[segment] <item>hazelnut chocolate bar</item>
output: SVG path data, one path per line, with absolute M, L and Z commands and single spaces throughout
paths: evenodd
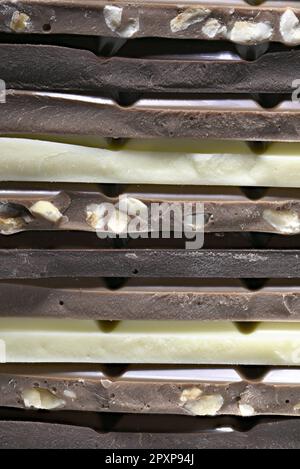
M 96 2 L 89 0 L 24 0 L 17 3 L 11 0 L 1 2 L 0 11 L 1 18 L 0 31 L 15 33 L 33 33 L 56 34 L 61 33 L 111 36 L 126 39 L 136 37 L 154 36 L 186 39 L 191 38 L 213 40 L 228 40 L 236 43 L 247 44 L 254 44 L 275 41 L 290 45 L 300 44 L 300 29 L 299 25 L 300 9 L 297 1 L 268 1 L 263 2 L 236 0 L 232 1 L 224 0 L 220 1 L 206 0 L 200 2 L 193 0 L 181 0 L 179 4 L 173 0 L 161 0 L 151 1 L 139 0 L 129 1 L 119 0 L 113 3 L 103 0 Z
M 121 214 L 124 209 L 124 222 L 121 227 L 119 223 L 114 224 L 112 218 L 107 229 L 110 233 L 119 234 L 126 229 L 130 231 L 130 223 L 134 215 L 145 209 L 145 220 L 151 212 L 151 204 L 176 204 L 184 212 L 184 203 L 189 203 L 195 215 L 197 211 L 197 203 L 202 203 L 204 212 L 204 228 L 206 233 L 225 232 L 257 232 L 287 235 L 300 233 L 300 194 L 298 190 L 280 189 L 270 189 L 263 192 L 261 197 L 251 199 L 240 189 L 232 187 L 225 188 L 213 187 L 198 187 L 182 189 L 178 192 L 176 186 L 120 186 L 119 197 L 106 195 L 107 186 L 103 185 L 102 190 L 95 184 L 70 185 L 66 184 L 30 184 L 20 185 L 13 183 L 0 190 L 0 234 L 10 235 L 24 231 L 74 231 L 97 232 L 102 228 L 100 208 L 107 203 L 114 204 Z M 157 216 L 162 228 L 164 210 L 160 210 Z M 124 206 L 120 200 L 124 201 Z
M 300 368 L 199 366 L 153 366 L 140 365 L 120 366 L 53 364 L 43 365 L 2 365 L 0 367 L 0 384 L 2 391 L 0 399 L 1 407 L 28 409 L 95 412 L 110 412 L 144 414 L 171 414 L 200 416 L 233 415 L 248 417 L 256 415 L 279 415 L 300 416 Z

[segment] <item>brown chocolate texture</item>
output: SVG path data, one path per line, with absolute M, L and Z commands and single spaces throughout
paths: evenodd
M 255 449 L 299 449 L 299 418 L 262 418 L 242 419 L 217 417 L 213 419 L 207 418 L 192 419 L 182 416 L 121 416 L 117 418 L 115 414 L 102 415 L 96 414 L 92 416 L 85 413 L 44 413 L 40 412 L 8 411 L 2 410 L 0 425 L 0 448 L 34 448 L 69 449 L 73 448 L 92 449 L 99 448 L 114 449 L 224 449 L 228 448 Z
M 31 39 L 24 37 L 25 44 L 0 44 L 0 76 L 6 83 L 7 88 L 14 89 L 77 92 L 106 93 L 122 101 L 119 93 L 191 93 L 291 93 L 294 89 L 292 85 L 296 77 L 300 76 L 300 51 L 274 47 L 254 61 L 243 60 L 232 47 L 225 43 L 211 45 L 207 42 L 172 41 L 144 40 L 128 42 L 115 57 L 96 56 L 97 51 L 84 50 L 84 38 L 80 49 L 55 45 L 46 45 L 28 44 Z M 245 56 L 256 52 L 246 47 Z M 36 63 L 40 64 L 39 73 L 36 73 Z M 42 44 L 46 39 L 40 38 Z
M 213 98 L 209 100 L 177 99 L 141 99 L 129 107 L 122 107 L 105 98 L 92 98 L 81 95 L 75 96 L 68 94 L 7 90 L 6 102 L 0 115 L 1 132 L 13 135 L 22 133 L 28 136 L 35 134 L 62 135 L 96 135 L 105 137 L 124 138 L 173 137 L 212 138 L 224 139 L 260 141 L 300 141 L 300 106 L 299 102 L 285 101 L 275 107 L 265 109 L 251 99 L 234 98 L 230 100 Z
M 96 277 L 135 277 L 168 278 L 172 277 L 203 278 L 300 278 L 300 268 L 299 261 L 300 251 L 296 249 L 278 250 L 248 250 L 244 249 L 226 250 L 219 249 L 213 250 L 204 249 L 200 250 L 168 249 L 72 249 L 0 249 L 0 279 L 70 278 L 81 277 L 87 278 Z
M 219 60 L 219 48 L 209 60 L 204 57 L 132 57 L 120 54 L 112 58 L 100 57 L 89 50 L 51 45 L 0 45 L 0 75 L 8 86 L 7 102 L 0 115 L 1 132 L 9 134 L 91 134 L 118 138 L 167 136 L 275 141 L 299 141 L 300 103 L 291 103 L 288 96 L 277 96 L 271 109 L 263 108 L 262 96 L 232 96 L 226 103 L 221 96 L 215 96 L 208 107 L 201 96 L 197 102 L 189 96 L 149 96 L 145 93 L 289 93 L 298 68 L 298 50 L 271 49 L 252 63 L 233 55 L 229 60 Z M 181 414 L 180 419 L 186 416 L 227 415 L 281 415 L 298 416 L 300 411 L 300 381 L 298 368 L 259 369 L 206 367 L 182 368 L 126 368 L 58 365 L 38 366 L 0 365 L 0 447 L 7 447 L 163 447 L 167 448 L 226 447 L 298 447 L 299 419 L 208 419 L 191 419 L 193 427 L 181 420 L 169 420 L 168 414 Z M 0 248 L 0 283 L 1 315 L 70 317 L 106 320 L 135 319 L 225 319 L 238 321 L 279 320 L 300 320 L 300 291 L 298 280 L 267 282 L 268 278 L 300 278 L 299 249 L 286 249 L 290 241 L 278 237 L 279 249 L 259 249 L 243 245 L 244 249 L 234 249 L 235 235 L 226 238 L 230 246 L 193 251 L 174 249 L 103 249 L 95 246 L 66 248 L 70 233 L 45 248 L 35 232 L 28 238 L 31 245 L 22 249 L 22 238 L 18 238 L 18 249 Z M 118 2 L 111 5 L 86 1 L 25 1 L 21 2 L 3 2 L 0 7 L 0 30 L 8 33 L 41 34 L 71 33 L 110 36 L 120 39 L 151 36 L 229 41 L 249 46 L 276 41 L 291 47 L 300 43 L 299 29 L 300 9 L 296 2 L 264 2 L 259 6 L 240 1 L 233 7 L 224 2 L 204 2 L 201 6 L 158 2 Z M 272 226 L 264 216 L 265 210 L 299 212 L 298 193 L 283 193 L 250 201 L 240 194 L 224 199 L 219 192 L 213 198 L 200 193 L 200 200 L 206 203 L 207 233 L 247 232 L 251 245 L 251 232 L 282 234 L 280 226 Z M 16 211 L 25 221 L 20 230 L 93 231 L 86 218 L 85 205 L 114 199 L 96 191 L 64 188 L 57 190 L 46 190 L 38 195 L 59 209 L 64 218 L 56 225 L 29 212 L 37 196 L 36 191 L 1 193 L 0 208 L 4 213 Z M 155 416 L 148 424 L 144 416 L 112 417 L 109 412 L 162 414 L 162 422 Z M 64 412 L 48 414 L 7 409 L 3 407 L 71 410 L 67 417 Z M 151 195 L 141 193 L 141 199 L 147 206 L 151 201 Z M 40 75 L 34 73 L 36 63 L 42 64 Z M 257 277 L 266 280 L 260 287 Z M 72 97 L 69 92 L 83 94 Z M 107 413 L 109 421 L 99 413 Z
M 204 204 L 205 222 L 204 228 L 206 233 L 227 232 L 253 232 L 270 233 L 283 235 L 296 234 L 300 232 L 300 223 L 298 228 L 294 226 L 290 228 L 280 221 L 271 224 L 267 215 L 271 213 L 280 217 L 281 213 L 300 218 L 300 203 L 299 190 L 277 189 L 268 189 L 259 199 L 252 199 L 248 197 L 239 188 L 205 188 L 197 187 L 190 189 L 190 195 L 187 190 L 178 192 L 177 187 L 167 186 L 150 187 L 144 186 L 119 186 L 119 194 L 143 203 L 148 209 L 151 203 L 181 203 L 188 202 L 193 203 L 200 202 Z M 87 208 L 94 204 L 110 203 L 117 204 L 118 198 L 109 196 L 104 192 L 108 189 L 105 185 L 101 188 L 95 185 L 49 184 L 27 184 L 26 189 L 21 189 L 19 185 L 10 184 L 8 190 L 0 188 L 0 230 L 2 234 L 9 235 L 24 231 L 47 230 L 68 230 L 94 232 L 95 230 L 88 217 Z M 41 201 L 50 203 L 61 212 L 61 219 L 55 223 L 51 220 L 30 212 L 31 207 L 36 203 Z M 18 222 L 9 227 L 5 221 L 13 219 Z
M 126 38 L 154 36 L 176 38 L 219 39 L 226 39 L 236 42 L 245 42 L 253 44 L 269 41 L 288 43 L 298 42 L 298 35 L 288 34 L 285 27 L 286 15 L 291 15 L 295 23 L 293 27 L 296 28 L 300 13 L 298 2 L 294 1 L 288 2 L 266 1 L 261 5 L 255 5 L 251 2 L 239 1 L 234 3 L 225 1 L 221 2 L 203 1 L 200 5 L 186 1 L 177 2 L 149 1 L 116 1 L 113 5 L 103 0 L 96 2 L 85 0 L 70 1 L 45 0 L 37 2 L 33 0 L 24 0 L 16 3 L 12 0 L 2 2 L 0 10 L 1 19 L 0 30 L 4 32 L 57 34 L 59 33 L 97 35 Z M 244 23 L 241 30 L 240 23 Z M 249 23 L 251 30 L 249 35 Z
M 236 367 L 205 367 L 131 366 L 122 368 L 117 366 L 61 365 L 34 365 L 0 365 L 1 407 L 53 410 L 76 410 L 94 412 L 115 412 L 151 414 L 172 414 L 196 416 L 233 415 L 241 416 L 268 415 L 300 416 L 300 372 L 298 368 Z
M 162 281 L 126 279 L 91 279 L 57 280 L 42 279 L 33 281 L 27 280 L 20 281 L 4 280 L 0 282 L 1 317 L 57 317 L 113 321 L 124 320 L 219 320 L 242 321 L 300 321 L 300 286 L 298 281 L 265 280 L 264 282 L 242 280 L 188 280 L 183 279 Z

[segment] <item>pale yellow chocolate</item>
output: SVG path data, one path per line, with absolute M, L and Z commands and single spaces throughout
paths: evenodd
M 29 362 L 128 363 L 185 364 L 234 364 L 257 365 L 300 365 L 300 323 L 260 323 L 251 328 L 228 322 L 172 321 L 124 321 L 112 323 L 88 320 L 73 320 L 2 318 L 0 322 L 0 357 L 2 362 Z
M 78 145 L 28 139 L 0 138 L 0 181 L 30 181 L 112 183 L 172 184 L 199 185 L 268 186 L 281 187 L 300 187 L 300 143 L 274 143 L 262 154 L 254 154 L 244 142 L 225 142 L 174 140 L 149 140 L 143 141 L 131 140 L 119 149 L 113 149 L 107 145 L 99 148 Z

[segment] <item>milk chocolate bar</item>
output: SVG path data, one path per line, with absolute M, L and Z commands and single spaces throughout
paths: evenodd
M 59 93 L 7 90 L 5 105 L 1 107 L 0 122 L 2 133 L 13 135 L 22 133 L 30 135 L 43 133 L 63 135 L 67 134 L 90 135 L 118 138 L 179 137 L 266 141 L 299 141 L 300 105 L 298 101 L 285 101 L 269 109 L 265 109 L 249 98 L 217 99 L 218 97 L 202 99 L 188 99 L 182 96 L 177 99 L 149 98 L 139 99 L 133 106 L 121 107 L 109 98 Z
M 7 88 L 37 91 L 60 91 L 80 93 L 105 93 L 122 103 L 132 99 L 130 95 L 137 96 L 144 93 L 272 93 L 291 94 L 295 89 L 295 77 L 300 77 L 299 50 L 273 48 L 254 61 L 243 60 L 237 52 L 226 44 L 210 47 L 210 43 L 175 41 L 171 40 L 166 43 L 136 42 L 132 48 L 122 49 L 116 57 L 97 57 L 96 51 L 72 48 L 55 45 L 28 44 L 29 38 L 25 38 L 26 44 L 0 44 L 0 75 Z M 246 58 L 260 51 L 246 50 L 243 54 Z M 40 64 L 38 74 L 36 70 L 36 63 Z M 160 48 L 165 48 L 166 52 L 159 52 Z
M 245 449 L 294 449 L 299 448 L 299 418 L 250 418 L 246 419 L 229 417 L 202 418 L 194 419 L 183 416 L 125 415 L 118 417 L 114 414 L 95 414 L 74 412 L 70 413 L 60 412 L 50 413 L 8 410 L 3 409 L 1 413 L 0 430 L 0 444 L 1 448 L 26 449 L 31 448 L 72 449 L 93 449 L 98 448 L 113 449 L 218 449 L 240 448 Z
M 125 367 L 96 365 L 50 365 L 0 365 L 1 407 L 54 410 L 76 410 L 94 412 L 111 412 L 153 414 L 172 414 L 198 416 L 233 415 L 248 417 L 256 415 L 279 415 L 300 416 L 300 370 L 296 368 L 215 367 L 167 366 L 133 366 Z
M 300 364 L 300 322 L 279 323 L 263 322 L 246 325 L 222 321 L 118 321 L 101 321 L 66 319 L 9 318 L 0 318 L 0 362 L 6 363 L 132 363 L 155 364 L 208 364 L 285 365 L 289 366 Z
M 154 281 L 143 279 L 117 279 L 89 279 L 59 280 L 41 279 L 34 281 L 12 281 L 4 280 L 0 282 L 1 317 L 44 317 L 107 320 L 107 321 L 130 320 L 194 320 L 265 321 L 300 321 L 300 286 L 298 281 L 271 281 L 227 280 L 212 281 L 179 279 Z
M 107 203 L 114 204 L 117 210 L 122 209 L 122 199 L 124 203 L 125 215 L 123 228 L 110 222 L 107 230 L 111 233 L 119 233 L 120 228 L 130 230 L 130 223 L 134 215 L 145 209 L 145 221 L 148 220 L 151 209 L 151 204 L 176 204 L 184 214 L 184 202 L 189 205 L 195 215 L 197 211 L 197 202 L 203 204 L 205 232 L 258 232 L 284 234 L 295 234 L 300 233 L 300 201 L 298 191 L 278 190 L 270 190 L 261 198 L 257 200 L 249 200 L 239 189 L 197 188 L 185 193 L 176 191 L 176 187 L 171 187 L 164 194 L 164 185 L 152 189 L 147 187 L 133 186 L 129 188 L 131 192 L 120 192 L 121 199 L 107 196 L 95 185 L 79 185 L 72 188 L 67 184 L 57 184 L 55 189 L 49 184 L 38 184 L 36 189 L 29 190 L 29 186 L 25 189 L 20 189 L 15 185 L 9 186 L 15 189 L 0 189 L 0 233 L 8 235 L 29 230 L 64 230 L 98 231 L 102 228 L 100 209 Z M 162 228 L 163 209 L 156 215 Z M 133 210 L 128 214 L 128 205 Z M 98 219 L 92 216 L 99 212 Z
M 119 0 L 112 5 L 103 0 L 97 2 L 77 0 L 65 0 L 58 2 L 54 0 L 41 1 L 29 0 L 23 0 L 16 5 L 13 0 L 7 0 L 1 3 L 0 11 L 1 17 L 0 30 L 6 32 L 55 34 L 59 33 L 97 35 L 125 38 L 154 36 L 175 38 L 224 39 L 243 44 L 254 44 L 273 41 L 294 45 L 300 43 L 299 22 L 300 13 L 298 1 L 265 1 L 262 6 L 240 0 L 234 2 L 222 1 L 215 2 L 207 0 L 200 3 L 187 0 L 182 0 L 179 5 L 173 1 L 142 1 L 126 2 Z

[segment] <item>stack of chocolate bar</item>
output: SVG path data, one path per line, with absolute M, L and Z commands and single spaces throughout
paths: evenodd
M 300 422 L 300 5 L 298 1 L 212 0 L 114 0 L 5 0 L 0 2 L 0 415 L 0 448 L 299 448 Z

